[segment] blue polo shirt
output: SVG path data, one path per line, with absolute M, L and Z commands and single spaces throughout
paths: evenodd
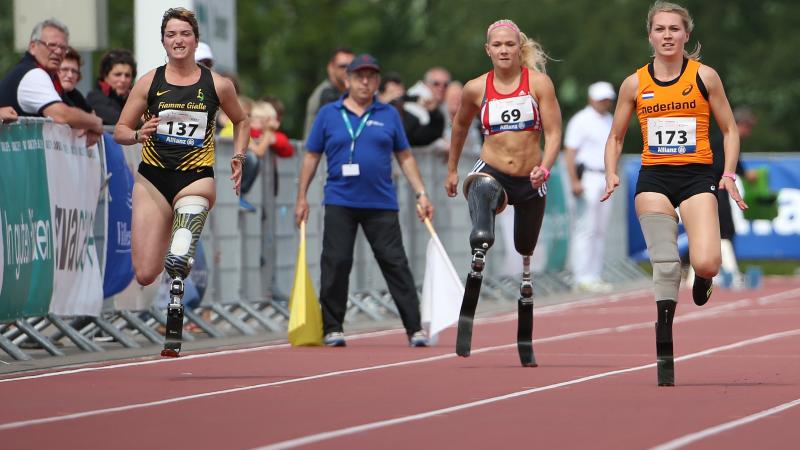
M 375 99 L 368 110 L 370 116 L 363 130 L 356 140 L 352 162 L 359 165 L 359 176 L 342 176 L 342 166 L 349 163 L 352 140 L 340 111 L 345 111 L 354 132 L 357 132 L 363 116 L 358 116 L 343 105 L 346 94 L 337 101 L 323 106 L 318 113 L 306 143 L 307 150 L 311 152 L 324 153 L 327 160 L 328 174 L 324 190 L 324 204 L 356 208 L 398 210 L 398 205 L 395 186 L 392 179 L 392 158 L 395 152 L 406 150 L 410 147 L 399 114 L 393 106 L 381 103 Z

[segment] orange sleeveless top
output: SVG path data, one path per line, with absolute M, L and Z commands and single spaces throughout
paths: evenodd
M 707 97 L 707 92 L 698 75 L 700 62 L 686 58 L 679 78 L 665 82 L 654 80 L 652 63 L 644 66 L 637 70 L 639 85 L 636 98 L 636 109 L 643 139 L 642 165 L 681 165 L 697 163 L 712 164 L 712 155 L 709 139 L 709 121 L 710 109 Z

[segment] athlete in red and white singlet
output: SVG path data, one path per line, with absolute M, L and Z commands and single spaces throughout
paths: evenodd
M 480 111 L 481 127 L 484 135 L 496 134 L 506 131 L 542 131 L 542 123 L 538 104 L 535 98 L 530 94 L 529 71 L 528 67 L 521 67 L 520 83 L 515 90 L 509 94 L 503 94 L 497 91 L 494 86 L 494 71 L 489 71 L 486 75 L 485 91 Z

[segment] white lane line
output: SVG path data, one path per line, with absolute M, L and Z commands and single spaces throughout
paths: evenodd
M 416 414 L 339 429 L 310 435 L 259 447 L 252 450 L 282 450 L 289 449 L 381 428 L 425 419 L 436 416 L 456 412 L 537 393 L 617 375 L 638 371 L 655 367 L 655 363 L 611 371 L 544 386 L 461 404 Z M 676 362 L 688 360 L 720 352 L 791 336 L 800 335 L 800 328 L 788 331 L 771 334 L 726 345 L 683 356 L 675 359 Z
M 350 374 L 437 361 L 456 357 L 455 353 L 450 353 L 423 358 L 392 363 L 328 372 L 320 374 L 286 380 L 214 391 L 148 402 L 82 412 L 65 415 L 48 417 L 0 424 L 0 431 L 50 423 L 71 420 L 99 415 L 126 411 L 221 395 L 277 386 L 321 379 Z M 577 332 L 545 338 L 535 341 L 539 343 L 559 341 L 612 332 L 611 327 L 602 329 Z M 484 353 L 497 350 L 515 347 L 516 343 L 476 349 L 471 353 L 475 354 Z
M 683 436 L 652 448 L 651 450 L 672 450 L 677 449 L 698 441 L 721 433 L 756 421 L 800 405 L 800 399 L 794 400 L 760 412 L 696 432 Z
M 232 355 L 261 351 L 288 348 L 292 347 L 287 343 L 245 348 L 187 355 L 179 358 L 164 358 L 152 359 L 100 366 L 82 367 L 71 369 L 0 379 L 0 384 L 9 382 L 22 381 L 85 373 L 131 367 L 145 366 L 155 364 L 175 363 L 189 360 Z M 585 301 L 577 301 L 564 304 L 546 306 L 535 310 L 537 315 L 545 315 L 561 313 L 575 308 L 594 304 L 611 303 L 626 299 L 632 298 L 646 291 L 639 290 L 621 294 L 617 294 Z M 403 328 L 347 335 L 347 340 L 359 340 L 396 334 L 405 333 Z M 478 319 L 474 322 L 481 324 L 497 323 L 517 319 L 517 313 Z
M 148 402 L 87 411 L 58 416 L 54 416 L 0 424 L 0 431 L 29 426 L 70 420 L 99 415 L 132 410 L 221 395 L 302 382 L 356 373 L 360 373 L 396 367 L 432 362 L 457 357 L 453 352 L 423 358 L 358 368 L 335 371 L 303 377 L 295 378 L 273 382 L 214 391 Z M 607 327 L 591 330 L 580 331 L 534 340 L 535 344 L 561 341 L 590 336 L 611 333 L 629 331 L 636 328 L 653 327 L 652 321 L 613 327 Z M 687 320 L 696 320 L 701 318 L 710 317 L 730 311 L 729 305 L 722 305 L 686 315 L 691 317 Z M 514 343 L 476 349 L 472 351 L 472 355 L 513 348 L 518 344 Z M 735 303 L 742 305 L 749 304 L 749 300 L 744 300 Z M 680 320 L 679 316 L 676 321 Z

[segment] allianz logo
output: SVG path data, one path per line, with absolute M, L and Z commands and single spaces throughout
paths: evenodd
M 737 234 L 744 235 L 766 236 L 774 234 L 783 236 L 800 235 L 800 189 L 786 188 L 781 188 L 778 193 L 778 216 L 772 220 L 759 220 L 749 221 L 745 219 L 742 211 L 732 203 L 733 217 Z

